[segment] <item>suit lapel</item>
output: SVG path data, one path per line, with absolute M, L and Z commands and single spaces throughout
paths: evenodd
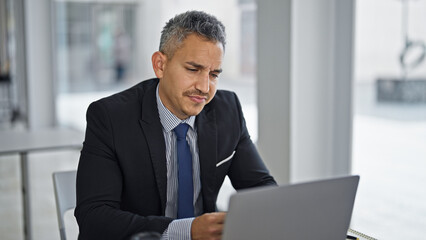
M 156 88 L 157 84 L 153 84 L 143 95 L 142 106 L 142 116 L 140 122 L 142 128 L 149 148 L 150 154 L 161 202 L 162 212 L 165 213 L 167 197 L 167 171 L 165 151 L 165 144 L 164 137 L 162 133 L 162 126 L 159 118 L 156 99 Z M 208 106 L 205 106 L 204 110 L 197 116 L 196 121 L 199 151 L 200 171 L 200 176 L 205 212 L 211 212 L 216 210 L 215 202 L 214 189 L 217 154 L 217 130 L 216 115 L 215 111 Z
M 215 177 L 214 173 L 216 169 L 217 151 L 217 133 L 216 114 L 214 109 L 209 109 L 209 106 L 205 106 L 205 108 L 197 117 L 197 130 L 199 151 L 200 169 L 200 174 L 202 189 L 204 208 L 207 212 L 211 212 L 215 210 L 214 187 Z
M 154 85 L 149 87 L 144 95 L 142 103 L 142 117 L 140 121 L 141 126 L 145 135 L 146 141 L 148 145 L 155 176 L 160 197 L 163 215 L 165 212 L 167 198 L 166 194 L 167 188 L 167 171 L 165 151 L 165 142 L 162 130 L 162 126 L 159 117 L 156 100 L 156 88 L 157 84 L 152 84 Z

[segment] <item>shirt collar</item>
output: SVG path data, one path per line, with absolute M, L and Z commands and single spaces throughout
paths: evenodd
M 164 106 L 160 98 L 159 93 L 159 85 L 157 85 L 156 92 L 157 106 L 161 123 L 163 127 L 166 132 L 172 131 L 175 127 L 181 123 L 187 123 L 194 131 L 194 127 L 196 116 L 190 116 L 189 118 L 182 120 L 177 117 Z

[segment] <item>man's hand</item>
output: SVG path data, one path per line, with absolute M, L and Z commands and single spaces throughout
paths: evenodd
M 191 230 L 191 236 L 192 240 L 221 240 L 222 234 L 226 213 L 224 212 L 216 212 L 214 213 L 207 213 L 200 216 L 194 219 L 192 223 Z

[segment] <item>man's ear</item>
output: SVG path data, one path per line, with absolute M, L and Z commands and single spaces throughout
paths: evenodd
M 167 59 L 166 55 L 162 53 L 159 50 L 152 55 L 152 63 L 153 69 L 157 78 L 161 79 L 162 78 L 164 74 L 164 70 Z

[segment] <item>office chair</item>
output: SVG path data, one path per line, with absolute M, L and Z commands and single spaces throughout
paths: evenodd
M 58 219 L 59 228 L 61 240 L 66 240 L 66 235 L 64 222 L 64 218 L 65 212 L 76 207 L 76 171 L 64 171 L 62 172 L 53 172 L 53 179 L 55 194 L 56 203 Z

